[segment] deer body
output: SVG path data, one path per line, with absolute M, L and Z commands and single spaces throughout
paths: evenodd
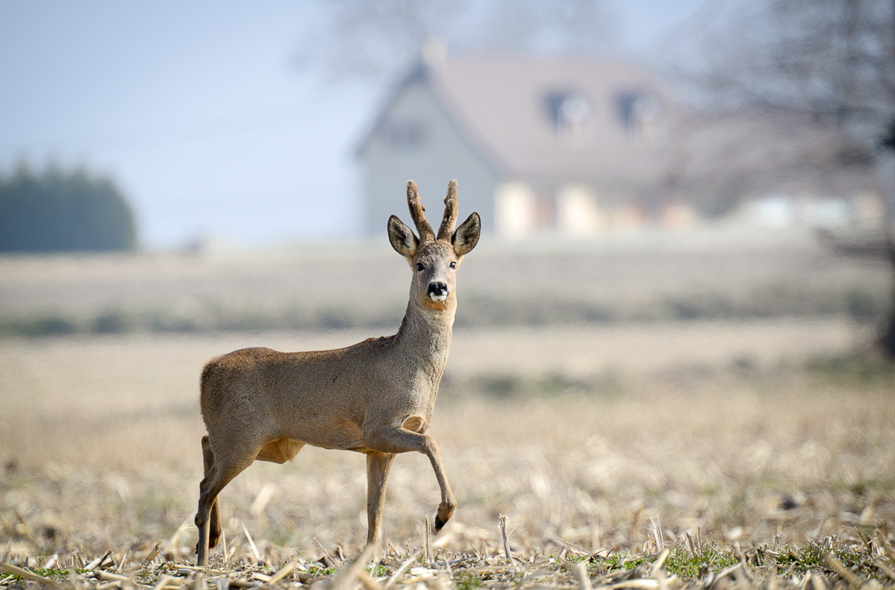
M 389 237 L 394 249 L 407 258 L 414 273 L 407 310 L 398 332 L 393 336 L 372 338 L 346 348 L 309 352 L 280 352 L 265 348 L 242 349 L 210 360 L 202 372 L 200 403 L 208 433 L 202 440 L 205 476 L 202 480 L 196 522 L 199 529 L 198 564 L 206 567 L 209 548 L 214 547 L 222 529 L 217 495 L 229 482 L 255 460 L 283 463 L 293 458 L 305 444 L 325 448 L 357 451 L 367 454 L 368 490 L 368 546 L 378 541 L 385 486 L 394 454 L 416 450 L 429 456 L 441 490 L 441 500 L 435 521 L 436 532 L 451 517 L 455 504 L 435 441 L 426 433 L 433 414 L 438 388 L 448 355 L 456 306 L 455 272 L 465 254 L 476 245 L 480 231 L 480 218 L 474 213 L 453 233 L 457 209 L 456 182 L 449 184 L 445 215 L 437 239 L 424 217 L 415 184 L 408 182 L 408 204 L 420 235 L 419 239 L 394 215 L 388 222 Z
M 375 430 L 389 424 L 413 419 L 419 426 L 412 429 L 424 433 L 433 414 L 438 386 L 447 358 L 452 326 L 447 322 L 437 327 L 422 322 L 406 321 L 395 336 L 369 339 L 349 347 L 326 351 L 286 353 L 264 348 L 242 349 L 210 361 L 203 372 L 201 402 L 203 416 L 209 430 L 224 432 L 235 427 L 257 439 L 287 439 L 325 448 L 362 451 L 370 450 L 364 443 L 364 428 Z M 423 326 L 407 327 L 421 322 Z M 262 455 L 261 460 L 273 460 Z

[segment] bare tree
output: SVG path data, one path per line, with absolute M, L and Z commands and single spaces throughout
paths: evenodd
M 713 51 L 706 51 L 703 77 L 711 86 L 713 99 L 731 107 L 783 111 L 806 115 L 819 120 L 839 123 L 864 132 L 886 126 L 895 112 L 895 56 L 893 46 L 895 42 L 895 6 L 882 0 L 768 0 L 761 10 L 739 16 L 732 30 L 708 32 L 702 41 L 706 47 L 713 46 Z
M 703 34 L 704 59 L 694 79 L 699 80 L 701 89 L 718 108 L 733 111 L 770 114 L 785 114 L 838 129 L 844 139 L 834 156 L 840 166 L 866 166 L 895 156 L 895 0 L 769 0 L 758 11 L 750 4 L 730 25 Z M 882 209 L 885 213 L 883 224 L 886 245 L 885 252 L 895 272 L 895 214 L 890 194 L 885 196 Z M 881 329 L 881 343 L 888 354 L 895 358 L 895 295 L 894 291 L 892 308 Z
M 582 55 L 603 52 L 613 41 L 613 20 L 600 0 L 561 0 L 553 2 L 534 0 L 457 0 L 453 2 L 440 2 L 436 0 L 385 0 L 379 3 L 360 0 L 331 0 L 322 7 L 328 21 L 318 34 L 300 40 L 294 56 L 296 65 L 321 67 L 332 78 L 352 77 L 380 83 L 394 79 L 418 58 L 421 50 L 434 40 L 453 53 L 489 53 Z

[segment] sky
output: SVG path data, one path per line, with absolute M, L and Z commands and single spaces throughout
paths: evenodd
M 0 174 L 7 175 L 23 160 L 38 171 L 51 162 L 65 168 L 80 167 L 113 178 L 135 210 L 143 250 L 177 249 L 199 240 L 214 240 L 249 248 L 292 242 L 341 239 L 359 234 L 362 188 L 353 150 L 370 123 L 386 89 L 361 81 L 334 82 L 312 67 L 298 66 L 294 56 L 302 40 L 326 30 L 328 8 L 325 2 L 270 0 L 263 2 L 207 2 L 81 0 L 77 2 L 12 0 L 0 4 Z M 681 24 L 723 0 L 606 0 L 605 7 L 613 22 L 613 51 L 646 60 Z

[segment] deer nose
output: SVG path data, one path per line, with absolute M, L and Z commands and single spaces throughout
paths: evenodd
M 433 300 L 438 301 L 442 301 L 446 299 L 448 292 L 448 287 L 445 283 L 441 282 L 434 282 L 429 284 L 427 291 L 427 295 Z

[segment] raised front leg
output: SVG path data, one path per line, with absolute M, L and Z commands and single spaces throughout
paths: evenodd
M 380 535 L 381 519 L 383 511 L 386 485 L 389 472 L 395 455 L 387 453 L 372 452 L 367 454 L 367 475 L 368 481 L 367 504 L 368 526 L 367 546 L 373 546 L 373 558 L 375 561 Z
M 445 473 L 437 444 L 431 436 L 411 431 L 402 427 L 390 427 L 364 433 L 364 439 L 367 447 L 380 453 L 387 453 L 391 454 L 414 451 L 422 453 L 428 457 L 434 470 L 441 492 L 441 501 L 435 519 L 435 532 L 439 531 L 450 518 L 456 506 L 456 502 Z

